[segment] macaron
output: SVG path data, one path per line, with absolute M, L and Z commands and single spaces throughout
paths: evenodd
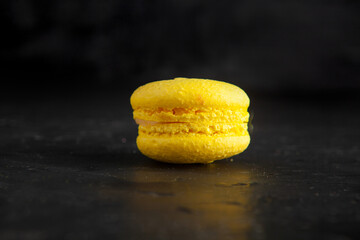
M 240 88 L 232 84 L 220 81 L 206 79 L 186 78 L 174 78 L 176 79 L 151 82 L 136 89 L 133 93 L 130 100 L 133 110 L 133 117 L 139 126 L 138 131 L 137 144 L 139 151 L 148 157 L 162 162 L 183 164 L 196 163 L 210 163 L 214 161 L 231 157 L 244 151 L 250 143 L 250 137 L 247 129 L 249 117 L 248 109 L 250 101 L 246 93 Z

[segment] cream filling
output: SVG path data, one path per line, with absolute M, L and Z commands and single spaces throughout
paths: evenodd
M 135 119 L 136 123 L 139 124 L 139 135 L 150 135 L 154 136 L 163 135 L 168 135 L 170 136 L 182 134 L 191 135 L 197 134 L 213 136 L 214 135 L 239 136 L 248 135 L 247 128 L 247 123 L 242 122 L 226 123 L 207 123 L 207 124 L 195 122 L 163 122 L 151 121 L 139 119 Z
M 249 113 L 247 112 L 247 108 L 169 108 L 142 108 L 134 109 L 134 118 L 137 124 L 139 124 L 139 135 L 166 135 L 170 136 L 182 134 L 183 135 L 199 134 L 212 136 L 213 135 L 239 136 L 248 135 L 247 128 L 247 123 L 249 119 Z
M 135 119 L 135 121 L 138 125 L 143 126 L 152 126 L 160 123 L 160 122 L 145 120 L 139 119 Z
M 210 123 L 214 122 L 223 123 L 243 122 L 248 122 L 249 117 L 249 113 L 247 112 L 247 108 L 238 108 L 234 109 L 230 108 L 144 108 L 142 107 L 134 109 L 133 115 L 134 119 L 140 119 L 145 121 L 156 122 L 165 122 L 169 123 L 176 122 L 195 122 Z

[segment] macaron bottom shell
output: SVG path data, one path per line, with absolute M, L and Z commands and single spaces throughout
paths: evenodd
M 208 136 L 204 135 L 198 136 L 161 136 L 139 135 L 137 138 L 137 145 L 139 150 L 148 157 L 162 162 L 186 164 L 197 163 L 203 163 L 205 164 L 210 163 L 216 160 L 227 158 L 240 153 L 246 149 L 250 142 L 250 137 L 248 134 L 243 136 Z

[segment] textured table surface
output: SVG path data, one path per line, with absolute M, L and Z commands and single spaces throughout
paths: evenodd
M 128 98 L 83 96 L 76 99 L 19 101 L 3 101 L 0 106 L 0 239 L 329 239 L 340 240 L 357 239 L 360 232 L 360 112 L 357 104 L 352 102 L 303 101 L 299 99 L 283 99 L 263 98 L 253 99 L 250 111 L 253 116 L 252 142 L 246 152 L 235 157 L 208 165 L 172 165 L 154 162 L 138 153 L 135 142 L 137 128 L 132 119 Z

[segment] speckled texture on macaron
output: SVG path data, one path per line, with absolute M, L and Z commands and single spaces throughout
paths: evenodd
M 172 80 L 155 81 L 142 86 L 135 90 L 131 97 L 131 104 L 134 111 L 133 115 L 135 120 L 139 125 L 139 134 L 137 138 L 137 146 L 144 155 L 156 160 L 171 163 L 208 163 L 233 156 L 244 151 L 250 143 L 250 137 L 247 130 L 247 124 L 249 117 L 248 108 L 250 101 L 246 93 L 235 85 L 219 81 L 204 79 L 176 78 Z

